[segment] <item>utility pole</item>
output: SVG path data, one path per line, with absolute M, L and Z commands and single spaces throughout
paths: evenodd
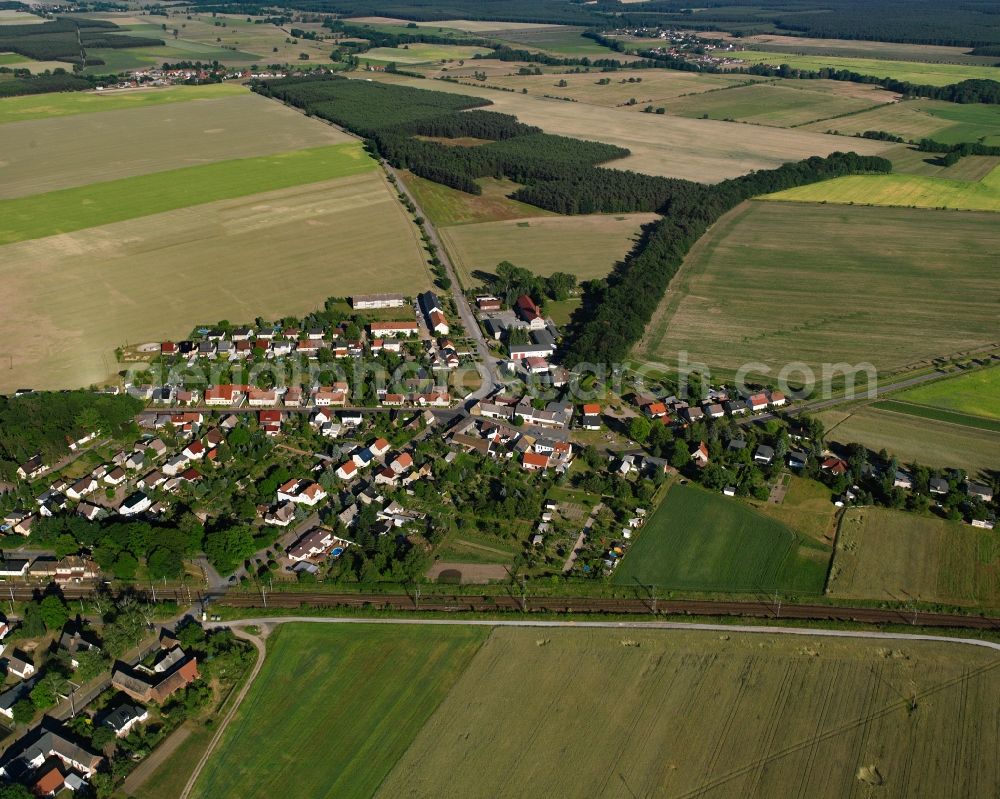
M 421 594 L 421 590 L 419 585 L 416 585 L 414 593 L 414 603 L 415 609 L 419 609 L 419 602 Z
M 526 577 L 522 573 L 521 577 L 522 597 L 522 612 L 527 612 L 527 600 Z
M 261 583 L 260 588 L 260 590 L 262 598 L 262 600 L 264 608 L 267 608 L 266 599 L 266 593 L 263 585 Z
M 779 594 L 776 590 L 774 595 L 776 610 L 776 618 L 780 618 L 781 604 L 781 599 Z
M 12 616 L 14 612 L 14 596 L 12 587 L 8 585 L 10 593 L 10 607 Z

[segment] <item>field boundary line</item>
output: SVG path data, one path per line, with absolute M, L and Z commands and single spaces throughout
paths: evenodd
M 267 617 L 261 617 L 206 623 L 206 629 L 241 628 L 247 626 L 262 626 L 292 623 L 422 625 L 456 626 L 463 625 L 497 627 L 646 629 L 651 630 L 697 630 L 713 632 L 773 634 L 878 640 L 924 641 L 978 646 L 1000 652 L 1000 643 L 980 639 L 912 633 L 877 631 L 840 630 L 775 626 L 732 625 L 696 622 L 646 621 L 573 621 L 520 619 L 437 619 L 330 617 L 288 616 Z
M 253 668 L 247 677 L 226 714 L 213 735 L 205 751 L 200 758 L 180 795 L 180 799 L 188 799 L 201 773 L 243 701 L 250 688 L 254 683 L 264 663 L 266 656 L 266 648 L 262 639 L 240 628 L 232 630 L 236 635 L 248 641 L 257 649 L 258 657 Z

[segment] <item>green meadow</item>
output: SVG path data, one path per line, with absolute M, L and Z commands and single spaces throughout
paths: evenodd
M 59 234 L 182 208 L 358 174 L 375 169 L 375 164 L 364 151 L 361 143 L 344 144 L 220 162 L 154 173 L 0 201 L 0 245 Z

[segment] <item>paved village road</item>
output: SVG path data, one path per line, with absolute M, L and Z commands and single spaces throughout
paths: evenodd
M 474 339 L 480 360 L 484 367 L 481 371 L 483 382 L 481 387 L 467 397 L 469 405 L 493 393 L 499 384 L 496 372 L 497 359 L 492 354 L 461 285 L 449 256 L 433 224 L 414 196 L 394 168 L 387 163 L 383 162 L 384 169 L 396 180 L 396 188 L 412 202 L 418 214 L 424 221 L 423 225 L 431 242 L 437 249 L 438 257 L 443 264 L 451 283 L 451 293 L 467 335 Z

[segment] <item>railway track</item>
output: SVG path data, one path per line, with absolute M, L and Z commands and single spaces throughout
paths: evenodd
M 774 604 L 762 601 L 731 602 L 700 600 L 660 600 L 633 598 L 520 597 L 514 596 L 429 596 L 418 599 L 406 594 L 384 595 L 366 594 L 290 593 L 253 594 L 230 592 L 217 600 L 220 605 L 235 607 L 297 608 L 303 605 L 314 607 L 375 608 L 403 611 L 454 612 L 526 612 L 664 615 L 724 616 L 821 621 L 846 621 L 878 625 L 887 624 L 1000 631 L 1000 618 L 906 610 L 798 604 Z

